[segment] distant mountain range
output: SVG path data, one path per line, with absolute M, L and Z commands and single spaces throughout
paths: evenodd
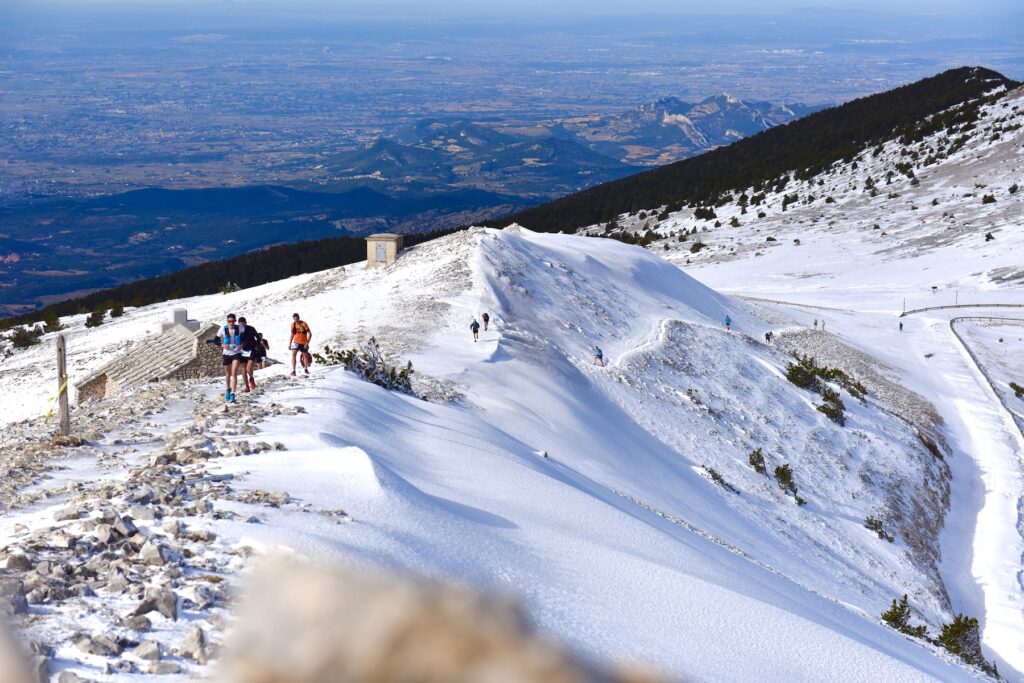
M 646 167 L 677 161 L 761 132 L 824 108 L 820 106 L 745 101 L 723 93 L 694 104 L 669 96 L 620 113 L 551 120 L 528 126 L 514 126 L 501 122 L 423 120 L 363 149 L 340 153 L 323 161 L 331 184 L 344 188 L 353 183 L 373 183 L 386 190 L 411 186 L 472 188 L 539 200 L 552 198 L 635 173 Z
M 524 129 L 497 122 L 423 120 L 365 147 L 322 158 L 322 181 L 293 187 L 267 185 L 181 190 L 152 188 L 93 198 L 38 199 L 0 206 L 0 316 L 21 313 L 59 298 L 85 293 L 278 244 L 379 231 L 424 232 L 487 220 L 640 172 L 648 165 L 693 155 L 757 133 L 813 110 L 809 107 L 744 101 L 722 94 L 692 105 L 670 97 L 618 114 L 549 121 Z
M 716 147 L 729 144 L 822 109 L 824 105 L 814 106 L 741 100 L 723 92 L 695 104 L 672 97 L 663 98 L 626 112 L 605 116 L 580 117 L 560 120 L 550 127 L 551 133 L 578 141 L 590 149 L 628 164 L 646 166 L 661 165 L 687 158 Z

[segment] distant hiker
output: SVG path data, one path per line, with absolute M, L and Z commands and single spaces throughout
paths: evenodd
M 290 341 L 292 371 L 291 369 L 291 376 L 296 376 L 296 357 L 298 356 L 299 362 L 303 369 L 306 376 L 310 374 L 308 369 L 312 362 L 312 357 L 309 351 L 309 345 L 312 335 L 310 328 L 300 317 L 298 313 L 294 313 L 289 335 Z
M 600 347 L 595 345 L 594 349 L 595 349 L 594 357 L 592 363 L 592 364 L 598 364 L 602 367 L 604 367 L 603 351 Z
M 899 323 L 899 331 L 902 332 L 903 330 L 903 324 L 901 320 Z
M 474 318 L 470 325 L 470 328 L 472 332 L 474 342 L 478 341 L 479 336 L 479 332 L 480 326 L 477 320 Z
M 730 316 L 726 314 L 724 321 L 725 326 L 727 330 L 731 330 L 731 326 L 732 320 Z
M 822 331 L 824 331 L 826 327 L 826 322 L 823 318 L 821 322 L 821 327 Z
M 765 338 L 766 344 L 771 344 L 773 336 L 773 332 L 770 330 L 765 333 Z
M 241 358 L 241 331 L 236 322 L 236 317 L 233 313 L 229 313 L 226 318 L 227 323 L 220 329 L 220 338 L 222 349 L 226 385 L 225 400 L 229 402 L 235 402 L 235 391 L 237 387 L 237 375 Z
M 241 336 L 241 359 L 240 363 L 242 371 L 244 384 L 244 392 L 248 393 L 256 387 L 255 379 L 253 373 L 256 361 L 263 348 L 260 340 L 261 336 L 256 329 L 248 325 L 245 316 L 238 319 Z
M 483 311 L 482 315 L 482 319 L 484 327 L 484 331 L 487 331 L 488 329 L 490 317 L 488 313 Z
M 816 319 L 814 319 L 813 324 L 815 329 L 817 329 L 818 325 L 818 320 Z

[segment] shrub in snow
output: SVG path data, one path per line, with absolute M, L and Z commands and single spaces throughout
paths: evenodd
M 694 218 L 702 220 L 712 220 L 716 218 L 716 215 L 713 209 L 708 207 L 698 207 L 694 212 Z
M 42 318 L 44 326 L 46 332 L 54 332 L 63 328 L 63 326 L 60 322 L 60 318 L 56 311 L 52 309 L 47 309 L 43 314 L 43 318 Z
M 781 488 L 786 492 L 796 496 L 797 492 L 797 487 L 793 478 L 793 474 L 789 463 L 774 467 L 774 472 L 775 478 Z
M 732 493 L 739 494 L 740 490 L 728 483 L 720 473 L 713 468 L 706 465 L 701 466 L 713 482 Z
M 120 303 L 115 303 L 111 310 L 110 314 L 112 318 L 118 317 L 122 317 L 124 314 L 124 306 Z
M 760 474 L 767 474 L 765 459 L 761 448 L 759 447 L 751 452 L 748 457 L 748 462 L 753 469 Z
M 335 350 L 325 344 L 323 354 L 317 353 L 312 354 L 316 361 L 326 365 L 343 365 L 346 369 L 357 373 L 367 381 L 387 389 L 412 394 L 411 376 L 413 372 L 411 361 L 400 370 L 386 362 L 375 339 L 371 338 L 361 349 Z
M 991 241 L 995 239 L 992 233 L 988 231 L 985 235 L 985 240 L 986 242 Z
M 777 241 L 775 237 L 771 236 L 769 236 L 766 238 L 766 242 L 773 242 Z
M 855 398 L 862 400 L 867 391 L 865 386 L 860 382 L 852 378 L 840 369 L 818 366 L 814 359 L 806 356 L 797 357 L 797 362 L 790 364 L 787 368 L 787 379 L 795 385 L 805 389 L 818 390 L 821 385 L 818 379 L 837 383 L 846 390 Z
M 838 393 L 829 387 L 825 387 L 822 392 L 823 403 L 817 407 L 818 411 L 823 413 L 833 421 L 841 426 L 845 426 L 845 418 L 844 413 L 845 407 Z
M 10 337 L 10 340 L 14 348 L 25 348 L 37 344 L 43 332 L 42 327 L 37 326 L 33 327 L 18 327 L 14 329 Z
M 797 362 L 788 365 L 786 375 L 788 380 L 796 386 L 807 389 L 814 389 L 817 385 L 817 367 L 813 359 L 806 355 L 797 359 Z
M 1015 183 L 1009 187 L 1008 191 L 1011 195 L 1015 194 L 1018 190 L 1019 189 L 1018 184 Z
M 898 602 L 894 599 L 890 608 L 881 614 L 882 621 L 892 628 L 911 636 L 919 638 L 927 638 L 927 629 L 925 625 L 914 626 L 910 626 L 909 620 L 911 615 L 911 611 L 908 602 L 908 596 L 905 594 Z
M 890 542 L 894 542 L 894 536 L 886 531 L 884 525 L 883 521 L 869 515 L 865 518 L 864 527 L 876 533 L 879 539 L 886 540 Z
M 706 247 L 705 243 L 697 241 L 691 245 L 690 250 L 691 253 L 696 253 Z
M 222 294 L 227 294 L 233 292 L 240 291 L 241 287 L 235 283 L 228 281 L 219 288 L 219 292 Z
M 989 204 L 997 202 L 993 194 L 987 194 L 982 196 L 982 204 Z
M 940 634 L 935 642 L 968 663 L 977 666 L 985 672 L 999 676 L 995 666 L 985 660 L 981 649 L 979 624 L 976 618 L 958 614 L 951 623 L 944 625 Z
M 741 225 L 740 224 L 737 217 L 733 216 L 730 220 L 730 226 L 734 227 L 738 227 Z
M 103 308 L 99 308 L 92 311 L 87 318 L 84 325 L 88 328 L 97 327 L 103 324 L 105 316 L 105 312 Z
M 1015 396 L 1020 399 L 1024 399 L 1024 387 L 1012 381 L 1009 383 L 1010 388 L 1014 391 Z

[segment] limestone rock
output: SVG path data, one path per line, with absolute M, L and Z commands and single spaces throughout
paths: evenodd
M 32 569 L 32 561 L 27 555 L 19 553 L 8 555 L 4 565 L 6 569 L 16 572 L 24 572 Z
M 171 675 L 181 673 L 181 666 L 175 662 L 165 661 L 160 661 L 152 664 L 149 669 L 149 673 L 156 675 Z
M 162 587 L 146 588 L 142 603 L 137 607 L 131 616 L 141 616 L 156 611 L 168 618 L 176 621 L 178 616 L 177 607 L 177 597 L 173 591 L 168 588 Z
M 81 514 L 79 510 L 75 508 L 64 508 L 54 513 L 55 522 L 77 520 L 81 518 Z
M 206 664 L 208 660 L 207 643 L 205 634 L 198 625 L 193 625 L 188 631 L 180 649 L 181 655 L 202 664 Z
M 144 641 L 132 650 L 132 654 L 141 659 L 147 661 L 157 661 L 161 660 L 161 652 L 159 643 L 156 641 Z
M 167 551 L 165 547 L 155 542 L 150 541 L 144 544 L 141 549 L 140 556 L 143 562 L 148 565 L 159 566 L 163 565 L 167 563 Z

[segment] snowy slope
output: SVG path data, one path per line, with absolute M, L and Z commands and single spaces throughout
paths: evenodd
M 1008 390 L 1009 378 L 1023 374 L 1021 338 L 1010 329 L 999 331 L 1003 344 L 987 324 L 957 324 L 978 360 L 971 357 L 949 327 L 953 316 L 1023 317 L 1024 191 L 1024 89 L 1018 89 L 983 107 L 978 121 L 953 132 L 941 132 L 911 144 L 895 139 L 807 180 L 787 178 L 782 189 L 767 192 L 761 203 L 741 207 L 740 194 L 752 199 L 755 191 L 737 192 L 710 221 L 695 218 L 692 208 L 657 219 L 662 206 L 618 219 L 619 225 L 632 232 L 654 231 L 658 238 L 648 247 L 715 289 L 744 298 L 767 320 L 836 339 L 897 369 L 903 384 L 933 402 L 944 423 L 942 431 L 952 449 L 950 507 L 942 537 L 940 570 L 954 609 L 980 618 L 986 651 L 1010 680 L 1024 680 L 1024 545 L 1019 512 L 1024 506 L 1024 443 L 1013 414 L 1017 399 Z M 1009 413 L 984 379 L 988 374 L 1010 409 Z M 604 226 L 590 226 L 584 233 L 602 234 Z
M 219 320 L 228 309 L 246 316 L 271 338 L 271 355 L 280 357 L 289 315 L 297 309 L 314 329 L 314 343 L 346 346 L 375 335 L 396 360 L 412 359 L 428 403 L 365 384 L 344 371 L 318 368 L 312 380 L 283 378 L 281 365 L 265 373 L 274 380 L 255 401 L 305 409 L 251 426 L 249 438 L 283 443 L 287 449 L 210 462 L 211 470 L 236 476 L 242 489 L 285 490 L 303 506 L 326 510 L 343 508 L 355 521 L 343 525 L 287 506 L 256 525 L 225 519 L 209 522 L 223 544 L 289 548 L 306 556 L 369 560 L 494 588 L 520 597 L 541 629 L 594 657 L 621 660 L 639 658 L 686 680 L 967 680 L 978 675 L 929 647 L 880 625 L 877 616 L 895 596 L 910 593 L 917 615 L 933 628 L 952 615 L 934 554 L 945 510 L 946 464 L 923 447 L 915 427 L 891 413 L 881 397 L 860 402 L 843 391 L 848 423 L 841 428 L 815 409 L 820 398 L 785 381 L 786 354 L 755 340 L 773 323 L 742 302 L 720 295 L 649 252 L 617 242 L 510 230 L 466 231 L 414 248 L 389 270 L 337 269 L 242 291 L 146 307 L 90 331 L 76 319 L 68 331 L 72 377 L 139 340 L 139 332 L 183 304 L 196 319 Z M 39 414 L 45 406 L 26 388 L 47 385 L 49 343 L 8 359 L 0 387 L 27 396 L 20 415 Z M 762 447 L 770 468 L 788 462 L 807 505 L 801 506 L 747 464 L 751 449 Z M 6 515 L 0 533 L 44 523 L 61 497 Z M 883 518 L 897 538 L 891 545 L 862 526 L 867 515 Z M 154 419 L 164 431 L 190 424 L 190 412 L 176 409 Z M 495 326 L 472 343 L 467 323 L 485 309 Z M 118 471 L 82 467 L 71 479 L 122 476 Z M 185 388 L 204 401 L 215 395 L 216 381 Z M 591 363 L 592 345 L 601 344 L 611 364 L 603 369 Z M 735 321 L 731 332 L 720 323 L 727 313 Z M 239 503 L 223 501 L 217 507 L 240 510 Z M 729 488 L 711 480 L 713 470 Z

